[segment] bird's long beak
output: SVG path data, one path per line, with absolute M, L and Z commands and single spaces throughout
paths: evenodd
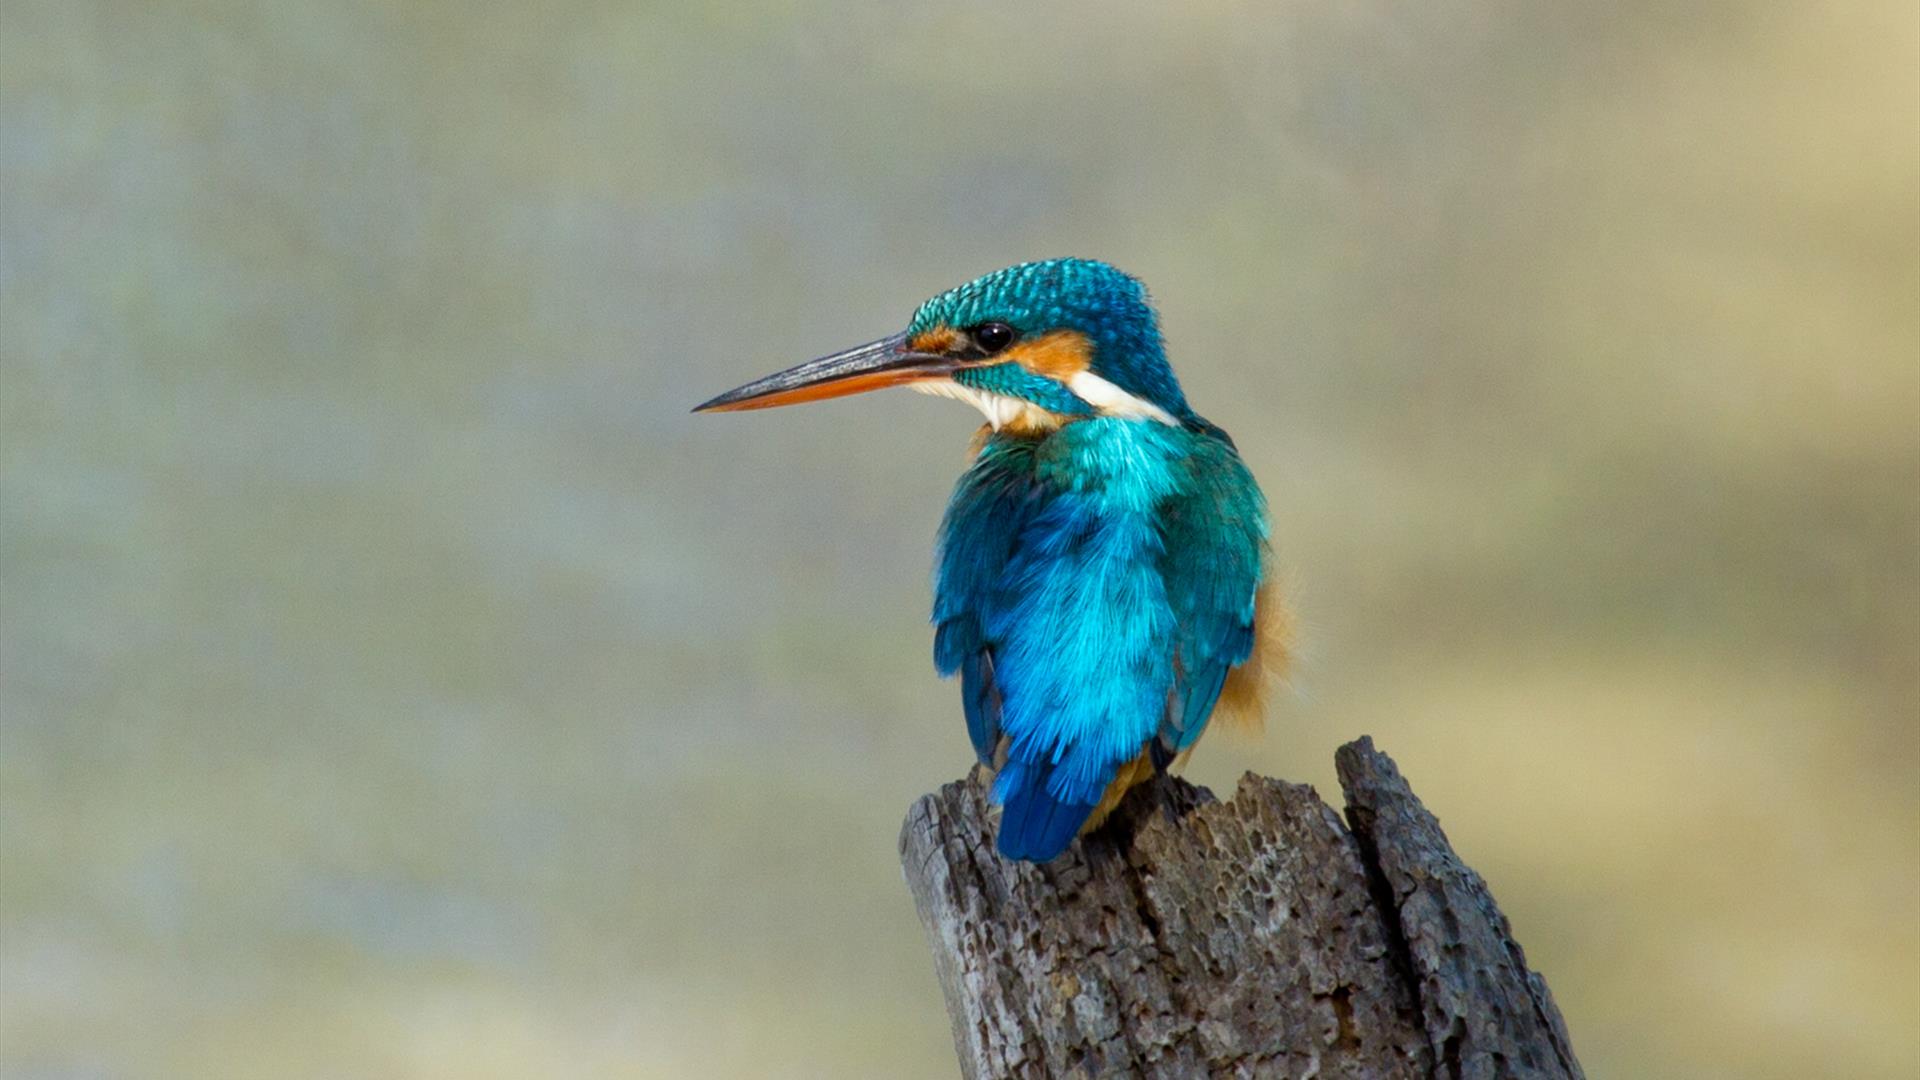
M 828 399 L 944 376 L 960 365 L 948 356 L 914 350 L 903 333 L 813 360 L 738 387 L 697 406 L 693 412 L 734 411 L 765 408 Z

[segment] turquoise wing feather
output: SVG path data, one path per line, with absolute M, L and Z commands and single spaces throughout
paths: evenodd
M 1254 645 L 1255 601 L 1262 579 L 1268 530 L 1264 496 L 1228 439 L 1208 433 L 1197 435 L 1185 462 L 1188 474 L 1178 494 L 1163 505 L 1160 520 L 1166 547 L 1160 568 L 1178 627 L 1177 641 L 1180 688 L 1159 730 L 1155 757 L 1161 761 L 1189 748 L 1203 731 L 1230 671 L 1248 658 Z
M 992 765 L 1001 734 L 1001 696 L 994 674 L 994 651 L 984 628 L 986 614 L 1000 606 L 1005 570 L 1023 530 L 1045 497 L 1033 474 L 1033 442 L 995 439 L 988 444 L 957 485 L 942 523 L 936 562 L 935 601 L 935 665 L 941 676 L 960 675 L 969 737 L 982 764 Z

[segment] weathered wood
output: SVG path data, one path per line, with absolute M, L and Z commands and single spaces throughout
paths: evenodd
M 1337 759 L 1352 829 L 1308 787 L 1247 775 L 1228 802 L 1174 777 L 1137 788 L 1105 827 L 1047 866 L 1007 862 L 993 852 L 993 826 L 980 771 L 916 802 L 900 836 L 903 867 L 931 944 L 964 1076 L 980 1078 L 1582 1076 L 1545 983 L 1530 971 L 1482 880 L 1460 862 L 1390 760 L 1364 739 L 1342 748 Z
M 1544 979 L 1531 970 L 1483 879 L 1456 856 L 1435 818 L 1414 795 L 1394 763 L 1365 737 L 1336 751 L 1336 769 L 1346 795 L 1348 820 L 1382 895 L 1381 908 L 1393 922 L 1394 937 L 1406 950 L 1437 1075 L 1446 1077 L 1559 1076 L 1583 1077 L 1563 1021 Z

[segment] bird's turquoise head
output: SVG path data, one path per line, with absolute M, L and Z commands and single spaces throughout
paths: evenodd
M 931 298 L 917 309 L 904 332 L 775 374 L 701 404 L 697 411 L 746 409 L 812 401 L 901 384 L 976 404 L 995 426 L 1049 428 L 1083 416 L 1120 415 L 1180 424 L 1194 418 L 1166 358 L 1156 315 L 1140 282 L 1107 263 L 1080 259 L 1058 259 L 1017 265 L 995 272 Z

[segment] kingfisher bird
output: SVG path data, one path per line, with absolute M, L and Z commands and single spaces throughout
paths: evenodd
M 1227 433 L 1192 410 L 1166 358 L 1158 317 L 1140 281 L 1104 262 L 1069 258 L 1026 263 L 991 273 L 921 303 L 903 332 L 769 375 L 704 402 L 695 412 L 759 409 L 900 386 L 969 402 L 986 416 L 940 525 L 934 575 L 934 662 L 941 676 L 959 676 L 967 730 L 979 762 L 995 771 L 990 799 L 1002 808 L 996 847 L 1006 858 L 1046 863 L 1102 822 L 1129 788 L 1182 761 L 1214 716 L 1259 724 L 1265 691 L 1288 659 L 1287 621 L 1272 575 L 1266 500 Z

